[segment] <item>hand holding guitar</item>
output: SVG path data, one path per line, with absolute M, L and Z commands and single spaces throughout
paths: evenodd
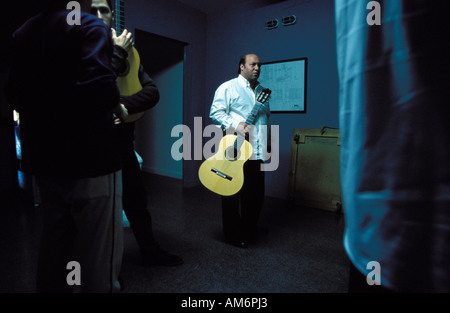
M 113 42 L 114 44 L 119 46 L 126 50 L 128 53 L 131 48 L 133 44 L 132 35 L 132 33 L 127 31 L 125 28 L 124 30 L 120 36 L 117 36 L 116 30 L 114 29 L 112 29 L 112 36 Z
M 248 140 L 251 133 L 252 129 L 254 126 L 252 125 L 248 125 L 248 124 L 244 122 L 240 122 L 237 127 L 236 132 L 236 133 L 245 138 Z
M 240 135 L 245 138 L 248 134 L 250 132 L 249 125 L 248 125 L 244 122 L 240 122 L 237 127 L 236 130 L 236 132 Z
M 128 117 L 128 111 L 126 108 L 123 104 L 119 104 L 114 110 L 113 112 L 114 114 L 114 124 L 117 125 L 122 123 L 126 121 Z

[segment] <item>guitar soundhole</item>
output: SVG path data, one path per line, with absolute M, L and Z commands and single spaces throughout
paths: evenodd
M 225 152 L 225 156 L 227 160 L 231 161 L 235 161 L 235 160 L 239 159 L 240 155 L 240 151 L 236 149 L 233 147 L 229 147 Z
M 127 58 L 125 64 L 125 66 L 124 67 L 119 70 L 121 70 L 119 76 L 122 77 L 127 76 L 129 74 L 130 70 L 130 64 Z

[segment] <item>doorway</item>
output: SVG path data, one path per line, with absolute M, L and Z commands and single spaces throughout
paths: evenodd
M 136 150 L 143 160 L 142 165 L 143 171 L 179 179 L 183 179 L 183 170 L 182 161 L 175 161 L 171 155 L 171 147 L 175 139 L 171 137 L 171 131 L 174 126 L 183 124 L 183 87 L 184 69 L 185 49 L 186 43 L 137 29 L 134 35 L 137 49 L 141 58 L 141 63 L 149 75 L 157 84 L 160 94 L 160 100 L 156 106 L 145 113 L 144 117 L 136 122 Z

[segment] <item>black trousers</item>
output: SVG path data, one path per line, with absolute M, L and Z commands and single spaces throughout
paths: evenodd
M 76 179 L 66 178 L 54 178 L 36 177 L 42 201 L 41 211 L 43 220 L 43 229 L 39 251 L 36 286 L 38 292 L 48 293 L 73 292 L 97 293 L 116 292 L 120 290 L 120 285 L 118 278 L 122 262 L 123 246 L 123 233 L 121 213 L 122 208 L 121 171 L 97 177 Z M 66 268 L 72 260 L 78 263 L 79 267 L 80 286 L 73 286 L 66 280 L 71 271 Z
M 148 201 L 142 173 L 133 146 L 130 145 L 122 150 L 122 169 L 123 201 L 123 208 L 130 224 L 130 228 L 131 228 L 140 248 L 143 253 L 151 252 L 155 248 L 156 244 L 153 232 L 152 221 L 151 215 L 147 207 Z
M 244 183 L 242 189 L 236 194 L 232 196 L 222 196 L 222 218 L 224 235 L 226 240 L 247 240 L 255 233 L 257 224 L 263 204 L 265 192 L 264 173 L 260 168 L 263 162 L 260 160 L 248 160 L 244 165 Z

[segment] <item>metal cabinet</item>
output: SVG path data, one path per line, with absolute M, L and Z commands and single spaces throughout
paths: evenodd
M 342 212 L 342 201 L 340 181 L 340 138 L 339 129 L 324 127 L 320 129 L 294 129 L 292 134 L 290 167 L 289 178 L 289 189 L 288 194 L 289 200 L 297 205 L 321 209 L 338 212 Z

